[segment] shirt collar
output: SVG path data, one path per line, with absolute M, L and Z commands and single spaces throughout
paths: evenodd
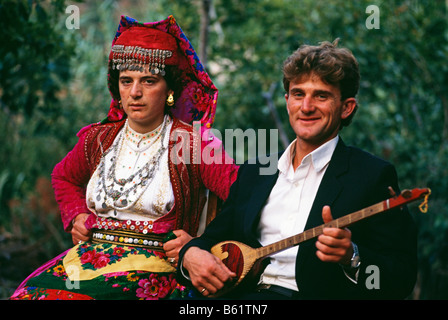
M 336 137 L 328 141 L 322 145 L 306 156 L 302 162 L 303 164 L 308 158 L 313 162 L 313 166 L 316 172 L 323 170 L 330 161 L 337 144 L 339 140 L 338 134 Z M 292 167 L 292 162 L 293 156 L 295 152 L 295 148 L 296 138 L 288 147 L 280 158 L 278 164 L 278 170 L 284 174 L 287 174 L 288 170 Z

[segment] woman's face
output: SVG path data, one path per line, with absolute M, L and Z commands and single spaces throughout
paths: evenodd
M 169 89 L 167 83 L 163 77 L 159 75 L 154 75 L 147 70 L 143 72 L 137 71 L 127 71 L 120 71 L 119 80 L 119 91 L 124 112 L 127 114 L 129 124 L 132 129 L 140 133 L 145 133 L 154 130 L 163 122 L 165 105 L 166 100 L 169 94 L 173 94 L 173 90 Z

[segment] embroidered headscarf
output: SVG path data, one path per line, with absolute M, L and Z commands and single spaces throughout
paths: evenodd
M 200 121 L 204 129 L 211 128 L 214 120 L 218 95 L 218 91 L 200 61 L 193 47 L 174 18 L 170 16 L 164 20 L 156 22 L 141 23 L 134 19 L 126 16 L 122 16 L 117 32 L 112 42 L 112 48 L 109 56 L 108 75 L 108 86 L 112 96 L 112 100 L 106 121 L 114 122 L 123 119 L 126 115 L 119 105 L 114 94 L 116 84 L 111 74 L 115 70 L 142 70 L 147 67 L 151 72 L 164 76 L 166 66 L 175 66 L 178 71 L 177 81 L 180 92 L 176 93 L 177 98 L 174 105 L 170 111 L 175 117 L 191 125 L 195 121 Z

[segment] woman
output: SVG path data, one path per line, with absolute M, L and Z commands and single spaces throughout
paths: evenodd
M 52 179 L 65 230 L 71 233 L 75 247 L 57 257 L 34 272 L 16 291 L 11 299 L 161 299 L 186 297 L 190 292 L 174 280 L 179 249 L 198 232 L 200 216 L 205 202 L 205 190 L 208 189 L 224 200 L 228 194 L 230 186 L 236 178 L 238 167 L 227 157 L 214 137 L 204 139 L 213 122 L 217 96 L 217 90 L 204 70 L 191 45 L 171 15 L 165 20 L 152 23 L 140 23 L 128 17 L 122 17 L 109 56 L 108 86 L 113 98 L 108 116 L 105 120 L 82 129 L 78 134 L 79 141 L 74 148 L 54 169 Z M 212 150 L 210 156 L 221 161 L 211 162 L 201 158 L 205 149 Z M 200 131 L 189 124 L 196 120 L 200 121 Z

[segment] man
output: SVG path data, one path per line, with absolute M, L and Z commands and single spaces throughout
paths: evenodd
M 207 228 L 204 234 L 188 243 L 180 252 L 180 277 L 189 280 L 203 296 L 215 295 L 236 276 L 217 258 L 208 251 L 219 241 L 236 240 L 253 247 L 270 244 L 389 198 L 389 186 L 398 192 L 397 173 L 391 164 L 356 148 L 346 146 L 339 136 L 339 130 L 350 123 L 357 108 L 356 96 L 359 86 L 359 73 L 357 61 L 348 49 L 337 48 L 337 43 L 324 42 L 317 46 L 303 45 L 284 62 L 283 71 L 286 105 L 290 123 L 297 137 L 281 155 L 276 175 L 260 175 L 261 164 L 246 164 L 242 166 L 221 213 Z M 310 241 L 272 256 L 256 287 L 245 287 L 246 293 L 237 297 L 247 299 L 334 299 L 405 298 L 412 290 L 415 283 L 417 263 L 415 226 L 405 207 L 377 215 L 344 229 L 328 228 L 314 241 Z

